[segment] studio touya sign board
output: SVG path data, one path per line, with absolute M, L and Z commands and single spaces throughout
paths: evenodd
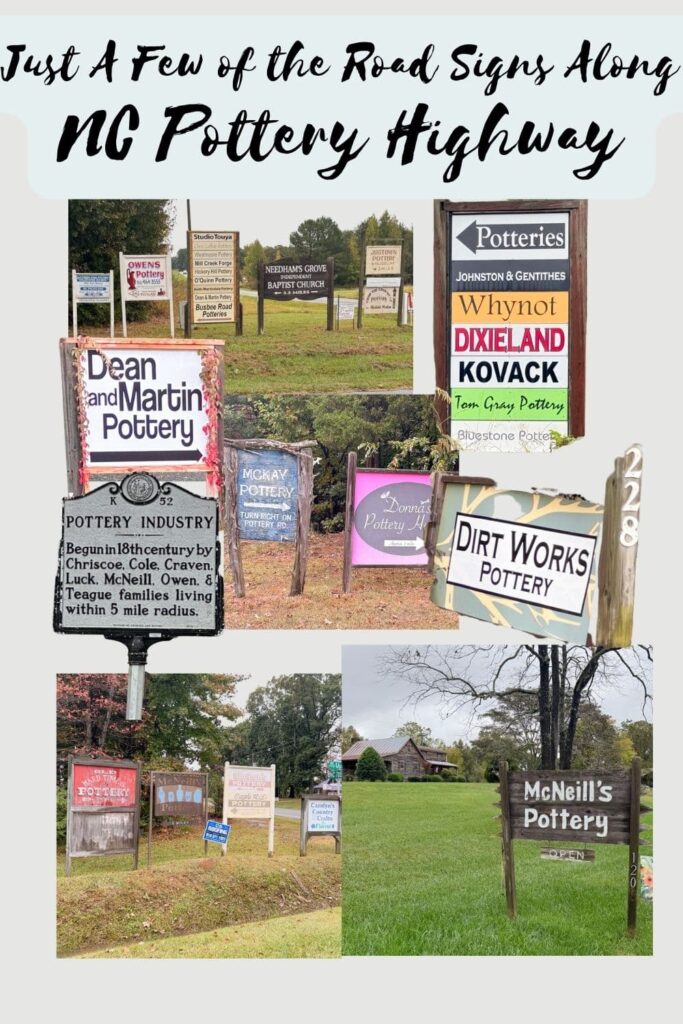
M 79 353 L 81 386 L 80 400 L 86 423 L 87 446 L 84 451 L 85 466 L 177 465 L 186 463 L 196 468 L 205 461 L 211 425 L 204 391 L 202 350 L 181 347 L 149 348 L 110 345 L 99 348 L 85 348 Z
M 457 477 L 450 477 L 446 483 L 436 483 L 443 491 L 434 558 L 434 581 L 430 598 L 437 604 L 469 616 L 537 635 L 584 643 L 589 631 L 596 582 L 595 553 L 602 520 L 602 506 L 577 497 L 501 490 L 487 486 L 457 483 Z
M 570 431 L 571 345 L 580 341 L 572 337 L 573 329 L 583 334 L 583 322 L 571 328 L 573 293 L 583 295 L 583 278 L 571 279 L 572 258 L 576 248 L 570 211 L 554 210 L 516 210 L 511 207 L 449 214 L 449 298 L 447 315 L 448 379 L 451 403 L 451 432 L 463 450 L 516 451 L 549 451 L 555 442 L 553 435 L 566 436 Z
M 199 497 L 172 483 L 161 483 L 148 473 L 133 473 L 120 483 L 108 483 L 80 497 L 64 499 L 58 575 L 55 596 L 55 629 L 60 632 L 171 635 L 186 633 L 214 635 L 222 629 L 222 585 L 218 539 L 218 501 Z
M 298 507 L 298 491 L 299 461 L 297 455 L 288 452 L 265 449 L 259 450 L 239 450 L 237 454 L 237 480 L 236 487 L 237 509 L 237 519 L 241 540 L 272 540 L 293 542 L 296 538 Z
M 188 231 L 188 258 L 191 289 L 191 300 L 190 315 L 193 323 L 231 323 L 236 321 L 239 298 L 239 236 L 237 232 L 225 231 Z
M 429 517 L 431 497 L 431 475 L 427 472 L 380 471 L 356 469 L 355 478 L 351 548 L 352 564 L 358 566 L 423 565 L 427 563 L 423 534 Z

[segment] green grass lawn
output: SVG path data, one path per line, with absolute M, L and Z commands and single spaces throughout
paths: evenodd
M 541 843 L 515 840 L 518 917 L 508 920 L 502 879 L 496 786 L 483 784 L 352 783 L 344 785 L 343 922 L 343 955 L 649 955 L 652 951 L 652 906 L 639 899 L 637 938 L 625 936 L 628 850 L 626 846 L 595 845 L 595 863 L 557 863 L 540 860 Z M 643 854 L 650 854 L 651 846 L 643 846 Z
M 334 853 L 334 840 L 321 838 L 309 846 L 307 858 L 299 857 L 299 822 L 277 818 L 274 857 L 267 857 L 267 828 L 243 821 L 234 822 L 226 857 L 210 846 L 210 856 L 204 857 L 200 833 L 170 830 L 154 837 L 152 869 L 146 869 L 146 846 L 141 842 L 139 870 L 132 870 L 130 856 L 75 859 L 71 877 L 63 877 L 63 854 L 58 855 L 57 906 L 57 955 L 72 956 L 122 946 L 117 956 L 175 956 L 151 948 L 159 940 L 182 939 L 191 949 L 194 935 L 204 951 L 177 955 L 226 956 L 226 934 L 217 938 L 214 953 L 210 953 L 211 939 L 201 934 L 258 922 L 268 922 L 340 906 L 341 858 Z M 244 952 L 233 955 L 276 955 L 274 948 L 286 949 L 285 934 L 276 928 L 272 935 L 266 929 L 242 940 L 242 949 L 252 948 L 255 935 L 262 934 L 270 953 Z M 320 946 L 315 946 L 315 929 L 308 931 L 308 956 L 330 956 L 329 928 L 319 930 Z M 137 944 L 150 943 L 145 954 Z M 337 930 L 337 955 L 341 941 Z M 291 941 L 300 947 L 304 939 Z
M 340 956 L 341 907 L 334 907 L 308 913 L 299 914 L 204 932 L 138 942 L 122 946 L 115 946 L 93 953 L 85 954 L 80 958 L 204 958 L 335 958 Z
M 242 300 L 244 315 L 244 335 L 237 338 L 233 324 L 202 325 L 192 330 L 195 338 L 225 340 L 225 390 L 229 393 L 299 393 L 402 390 L 412 389 L 412 327 L 398 327 L 395 314 L 364 315 L 362 331 L 354 330 L 350 321 L 342 321 L 339 330 L 326 331 L 326 305 L 300 301 L 280 302 L 269 300 L 265 304 L 265 334 L 257 335 L 256 297 L 243 295 Z M 160 303 L 152 319 L 127 325 L 129 337 L 169 337 L 168 305 Z M 174 278 L 174 309 L 186 294 L 186 278 L 176 274 Z M 107 327 L 81 327 L 82 331 L 93 336 L 109 335 Z M 121 336 L 121 325 L 118 321 L 115 328 L 117 336 Z M 176 322 L 176 336 L 183 336 Z M 341 294 L 353 294 L 353 290 L 342 290 Z

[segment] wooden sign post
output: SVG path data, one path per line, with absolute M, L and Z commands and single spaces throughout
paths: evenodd
M 134 869 L 138 868 L 138 845 L 139 835 L 141 766 L 138 762 L 103 758 L 77 757 L 70 755 L 68 761 L 67 824 L 65 871 L 68 877 L 71 872 L 71 863 L 73 858 L 116 855 L 132 855 Z
M 586 306 L 586 248 L 587 202 L 570 200 L 485 202 L 435 202 L 434 287 L 434 347 L 437 389 L 443 397 L 440 403 L 441 430 L 455 438 L 462 450 L 507 452 L 550 451 L 558 441 L 556 435 L 575 438 L 584 436 Z
M 149 789 L 149 809 L 147 859 L 147 866 L 151 867 L 151 856 L 154 818 L 170 818 L 179 823 L 190 821 L 201 821 L 204 826 L 208 818 L 208 772 L 173 772 L 151 771 Z M 204 855 L 208 853 L 208 842 L 204 840 Z
M 394 567 L 427 566 L 428 559 L 424 543 L 424 533 L 429 520 L 432 478 L 429 471 L 423 471 L 359 468 L 355 451 L 348 454 L 345 517 L 344 554 L 342 585 L 344 594 L 351 592 L 351 573 L 354 566 Z
M 268 856 L 272 858 L 274 851 L 274 830 L 275 808 L 276 768 L 275 763 L 268 767 L 260 766 L 242 766 L 226 762 L 224 768 L 223 823 L 227 824 L 232 819 L 268 819 Z M 227 845 L 221 850 L 224 856 L 227 851 Z
M 341 854 L 341 798 L 337 795 L 302 794 L 301 799 L 300 826 L 300 856 L 306 856 L 308 839 L 312 836 L 330 836 L 334 838 L 335 844 L 335 854 Z
M 308 441 L 285 444 L 267 439 L 236 440 L 228 438 L 225 442 L 226 513 L 228 556 L 231 569 L 235 597 L 244 597 L 246 593 L 241 552 L 241 541 L 272 541 L 293 543 L 295 548 L 290 597 L 303 593 L 306 575 L 313 487 L 313 457 L 311 451 L 316 442 Z
M 604 516 L 598 574 L 598 608 L 597 645 L 612 647 L 628 647 L 632 640 L 637 554 L 638 550 L 643 457 L 640 445 L 634 444 L 623 455 L 615 460 L 615 470 L 606 483 Z
M 596 844 L 623 844 L 629 847 L 627 903 L 627 935 L 635 936 L 640 877 L 639 864 L 639 849 L 642 844 L 640 818 L 641 812 L 650 810 L 641 806 L 641 764 L 639 758 L 634 758 L 629 771 L 509 771 L 506 761 L 500 765 L 500 810 L 503 868 L 508 916 L 515 917 L 517 912 L 513 839 L 582 842 Z M 594 861 L 594 851 L 585 851 L 588 856 L 575 856 L 583 852 L 575 850 L 550 851 L 545 847 L 541 852 L 541 857 L 568 862 Z M 554 853 L 566 853 L 574 856 L 553 856 Z

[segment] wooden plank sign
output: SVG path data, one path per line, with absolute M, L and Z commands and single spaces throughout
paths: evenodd
M 348 456 L 343 587 L 345 593 L 351 590 L 351 567 L 427 566 L 428 558 L 424 543 L 424 534 L 430 515 L 432 477 L 428 471 L 420 471 L 358 468 L 356 452 Z
M 165 254 L 145 255 L 135 255 L 119 253 L 119 259 L 123 336 L 127 338 L 127 326 L 126 307 L 129 302 L 152 301 L 164 301 L 169 303 L 170 335 L 174 338 L 174 321 L 171 256 Z
M 506 763 L 501 763 L 499 788 L 502 828 L 502 851 L 508 914 L 514 918 L 516 911 L 516 895 L 513 840 L 522 839 L 629 845 L 627 905 L 627 928 L 629 936 L 635 934 L 639 870 L 641 791 L 640 759 L 634 758 L 630 770 L 584 771 L 509 771 Z M 540 851 L 543 859 L 580 860 L 594 860 L 594 852 L 585 850 L 551 849 L 545 847 Z
M 211 323 L 234 323 L 238 320 L 239 300 L 239 233 L 234 231 L 210 231 L 188 230 L 187 235 L 188 267 L 189 314 L 192 324 Z
M 224 768 L 223 823 L 227 824 L 230 819 L 267 819 L 269 823 L 268 836 L 268 857 L 273 855 L 274 845 L 275 792 L 276 764 L 267 767 L 259 766 L 243 766 L 226 762 Z
M 431 599 L 435 604 L 459 613 L 540 636 L 584 643 L 588 635 L 596 586 L 595 551 L 602 520 L 602 506 L 579 497 L 507 490 L 465 482 L 453 474 L 438 474 L 434 486 L 435 542 Z
M 206 823 L 207 818 L 208 776 L 207 772 L 174 772 L 152 771 L 150 775 L 148 836 L 147 853 L 147 865 L 151 866 L 151 856 L 154 818 L 161 818 L 184 822 L 199 821 Z M 206 839 L 203 851 L 207 852 Z
M 579 437 L 584 433 L 586 282 L 586 201 L 523 201 L 483 203 L 438 203 L 435 254 L 435 353 L 438 387 L 448 392 L 450 405 L 445 419 L 462 450 L 523 452 L 551 450 L 557 440 L 552 435 Z
M 316 794 L 301 794 L 300 840 L 300 856 L 306 856 L 308 839 L 312 836 L 332 836 L 335 840 L 335 853 L 341 853 L 341 798 L 337 795 L 320 796 Z
M 138 851 L 140 800 L 140 767 L 139 762 L 69 756 L 69 772 L 67 802 L 67 831 L 65 873 L 70 875 L 72 858 L 132 854 L 134 868 L 138 867 Z
M 235 595 L 241 598 L 246 594 L 241 553 L 241 541 L 265 541 L 292 543 L 296 546 L 290 596 L 303 593 L 307 564 L 308 540 L 313 492 L 313 461 L 311 450 L 316 442 L 302 442 L 286 444 L 265 439 L 238 440 L 228 439 L 226 443 L 226 505 L 228 549 Z

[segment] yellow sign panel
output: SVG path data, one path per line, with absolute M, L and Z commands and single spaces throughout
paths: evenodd
M 568 320 L 568 292 L 453 292 L 451 308 L 452 325 L 471 323 L 486 324 L 526 324 L 534 322 L 548 324 L 566 324 Z

